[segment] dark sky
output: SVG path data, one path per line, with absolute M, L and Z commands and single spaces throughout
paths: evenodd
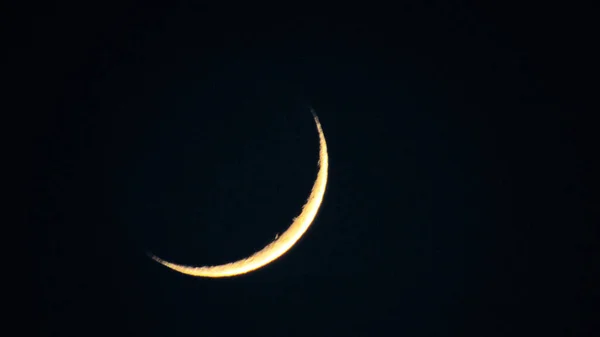
M 580 120 L 584 105 L 576 87 L 586 75 L 585 21 L 573 9 L 526 7 L 401 3 L 390 9 L 332 8 L 213 8 L 180 4 L 164 7 L 124 1 L 119 6 L 56 6 L 20 11 L 13 27 L 14 67 L 21 74 L 12 85 L 28 93 L 22 103 L 27 164 L 26 219 L 32 230 L 29 250 L 34 252 L 36 334 L 47 336 L 588 336 L 591 330 L 584 307 L 593 301 L 585 290 L 590 284 L 592 230 L 587 221 L 584 144 L 588 139 Z M 178 263 L 201 265 L 229 262 L 255 252 L 288 227 L 308 195 L 317 172 L 318 138 L 309 108 L 319 115 L 330 150 L 330 177 L 321 211 L 305 236 L 283 257 L 254 273 L 227 279 L 201 279 L 178 274 L 148 259 L 147 250 Z

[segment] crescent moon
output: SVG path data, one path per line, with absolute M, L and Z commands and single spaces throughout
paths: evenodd
M 317 128 L 320 140 L 319 163 L 318 161 L 319 168 L 316 180 L 313 186 L 310 194 L 300 213 L 293 221 L 289 228 L 261 250 L 246 258 L 233 262 L 221 265 L 196 267 L 181 265 L 166 261 L 152 254 L 148 254 L 154 260 L 171 269 L 184 274 L 200 277 L 216 278 L 229 277 L 244 274 L 260 268 L 270 263 L 280 257 L 293 247 L 296 242 L 301 238 L 311 225 L 317 214 L 323 199 L 326 187 L 328 175 L 328 156 L 326 140 L 319 120 L 314 111 L 311 109 Z

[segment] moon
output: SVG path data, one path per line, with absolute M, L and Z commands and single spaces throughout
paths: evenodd
M 233 262 L 225 264 L 212 266 L 204 266 L 198 267 L 181 265 L 164 260 L 154 255 L 149 253 L 149 255 L 152 259 L 173 270 L 188 275 L 199 277 L 217 278 L 228 277 L 245 274 L 258 269 L 272 262 L 280 257 L 293 247 L 308 229 L 314 220 L 322 203 L 327 183 L 328 173 L 328 156 L 326 140 L 320 123 L 315 111 L 311 109 L 319 136 L 320 142 L 319 160 L 318 164 L 319 168 L 318 173 L 310 194 L 300 213 L 293 221 L 289 228 L 261 250 L 246 258 Z

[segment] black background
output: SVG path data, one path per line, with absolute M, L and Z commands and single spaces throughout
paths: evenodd
M 490 336 L 592 335 L 585 306 L 596 302 L 585 289 L 591 285 L 592 228 L 587 218 L 586 147 L 591 134 L 582 119 L 592 41 L 586 37 L 591 27 L 583 8 L 406 2 L 378 11 L 344 4 L 332 9 L 285 4 L 278 7 L 233 6 L 227 9 L 181 3 L 153 7 L 147 3 L 122 2 L 118 5 L 53 5 L 16 11 L 11 24 L 11 67 L 18 73 L 11 85 L 25 93 L 14 113 L 25 119 L 18 141 L 26 160 L 26 219 L 34 260 L 36 333 L 42 336 Z M 147 250 L 174 262 L 198 265 L 223 263 L 247 256 L 265 245 L 288 226 L 309 193 L 317 171 L 318 138 L 309 108 L 316 109 L 329 145 L 330 176 L 324 201 L 314 224 L 293 249 L 273 263 L 253 273 L 228 279 L 201 279 L 178 274 L 148 259 Z

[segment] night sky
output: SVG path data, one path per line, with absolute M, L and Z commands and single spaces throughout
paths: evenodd
M 587 216 L 584 143 L 588 140 L 579 118 L 585 104 L 577 100 L 577 76 L 585 76 L 583 37 L 576 32 L 586 25 L 562 8 L 491 7 L 428 2 L 399 3 L 393 9 L 323 8 L 280 7 L 219 9 L 180 3 L 166 7 L 123 1 L 119 6 L 80 4 L 27 9 L 13 27 L 14 68 L 22 74 L 13 85 L 29 94 L 20 104 L 25 119 L 27 228 L 31 228 L 28 249 L 34 256 L 36 324 L 30 324 L 39 336 L 591 336 L 585 305 L 595 302 L 585 290 L 590 284 L 592 232 Z M 243 258 L 262 248 L 287 228 L 307 198 L 317 173 L 318 137 L 310 109 L 318 114 L 328 143 L 330 159 L 329 180 L 323 204 L 311 228 L 289 252 L 271 264 L 247 275 L 223 279 L 196 278 L 176 273 L 147 258 L 148 251 L 173 262 L 195 265 L 219 264 Z

